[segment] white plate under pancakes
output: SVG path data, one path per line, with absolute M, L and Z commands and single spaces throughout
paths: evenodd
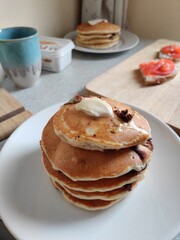
M 42 129 L 48 120 L 58 109 L 61 104 L 51 107 L 35 115 L 19 127 L 11 136 L 3 147 L 0 157 L 0 215 L 8 228 L 17 239 L 28 240 L 49 240 L 62 239 L 85 240 L 101 240 L 118 239 L 129 240 L 134 239 L 145 240 L 168 240 L 172 239 L 180 229 L 180 163 L 179 159 L 180 153 L 180 143 L 179 139 L 173 131 L 158 119 L 148 113 L 137 109 L 141 113 L 147 118 L 152 128 L 153 141 L 155 148 L 149 170 L 145 178 L 139 185 L 127 198 L 110 208 L 106 210 L 95 212 L 86 211 L 78 208 L 65 201 L 61 195 L 52 185 L 42 165 L 39 143 L 41 136 Z
M 113 53 L 125 51 L 130 49 L 134 47 L 139 43 L 139 39 L 137 35 L 131 32 L 124 30 L 123 30 L 121 34 L 121 35 L 120 39 L 116 45 L 108 49 L 93 49 L 82 47 L 76 45 L 75 48 L 77 50 L 82 52 L 93 53 Z M 75 40 L 76 36 L 76 31 L 73 31 L 64 36 L 64 38 L 67 38 L 72 40 L 73 41 Z

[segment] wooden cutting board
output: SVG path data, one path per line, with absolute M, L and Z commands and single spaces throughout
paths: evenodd
M 32 116 L 32 113 L 24 108 L 24 106 L 20 103 L 11 95 L 4 89 L 2 88 L 0 88 L 0 141 L 5 139 L 10 136 L 11 133 L 22 123 L 31 116 Z
M 164 39 L 160 39 L 136 53 L 124 61 L 115 66 L 94 79 L 86 85 L 86 90 L 87 90 L 94 94 L 110 97 L 118 100 L 141 108 L 153 114 L 158 117 L 162 120 L 170 125 L 179 135 L 180 131 L 180 62 L 176 64 L 178 72 L 175 78 L 163 84 L 154 86 L 145 86 L 139 71 L 138 68 L 139 64 L 143 62 L 149 61 L 158 57 L 158 52 L 162 46 L 172 44 L 180 44 L 180 42 L 177 42 Z

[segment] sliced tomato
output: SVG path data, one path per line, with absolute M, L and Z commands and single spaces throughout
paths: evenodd
M 163 46 L 165 47 L 161 48 L 161 52 L 169 56 L 173 59 L 176 59 L 180 58 L 180 46 L 173 45 L 169 45 L 167 46 Z
M 175 67 L 175 65 L 173 61 L 166 59 L 162 59 L 158 61 L 152 61 L 147 63 L 143 63 L 139 65 L 140 68 L 144 76 L 165 76 L 170 74 L 174 71 Z
M 169 46 L 165 46 L 161 48 L 161 52 L 165 54 L 171 53 L 174 52 L 175 46 L 176 45 L 167 45 Z
M 180 47 L 177 47 L 173 50 L 175 51 L 173 52 L 178 54 L 179 53 L 180 55 Z
M 161 59 L 160 61 L 160 65 L 159 68 L 153 71 L 153 74 L 162 75 L 168 75 L 173 72 L 175 67 L 174 62 L 173 62 L 170 60 Z

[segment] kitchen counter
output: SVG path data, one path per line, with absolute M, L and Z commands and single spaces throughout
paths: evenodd
M 39 86 L 23 89 L 16 88 L 13 82 L 9 78 L 5 79 L 0 83 L 0 87 L 5 88 L 9 92 L 28 110 L 35 114 L 44 109 L 57 103 L 67 101 L 71 98 L 76 94 L 84 94 L 85 90 L 84 88 L 87 83 L 108 69 L 119 63 L 132 55 L 141 49 L 153 42 L 153 40 L 141 40 L 139 44 L 134 48 L 125 52 L 109 54 L 95 54 L 79 52 L 73 50 L 72 59 L 72 63 L 65 69 L 59 73 L 54 73 L 43 71 L 41 77 L 41 82 Z M 0 224 L 0 239 L 11 239 L 1 221 Z M 5 140 L 0 143 L 0 149 L 4 146 Z M 180 237 L 175 239 L 180 239 Z

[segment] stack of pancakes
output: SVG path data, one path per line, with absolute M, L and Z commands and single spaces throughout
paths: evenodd
M 46 171 L 55 187 L 61 191 L 65 199 L 77 206 L 89 210 L 95 210 L 104 209 L 116 203 L 127 196 L 137 185 L 144 177 L 150 158 L 153 149 L 153 145 L 151 139 L 151 132 L 150 127 L 146 119 L 137 112 L 126 105 L 108 98 L 99 98 L 111 106 L 113 111 L 113 116 L 97 117 L 91 116 L 82 111 L 77 111 L 77 105 L 85 97 L 79 97 L 63 105 L 48 122 L 44 128 L 42 134 L 41 145 L 43 161 Z
M 107 22 L 102 21 L 94 25 L 92 25 L 89 23 L 83 23 L 76 27 L 77 36 L 75 41 L 76 45 L 83 47 L 95 49 L 105 49 L 110 48 L 118 43 L 120 36 L 120 26 Z

